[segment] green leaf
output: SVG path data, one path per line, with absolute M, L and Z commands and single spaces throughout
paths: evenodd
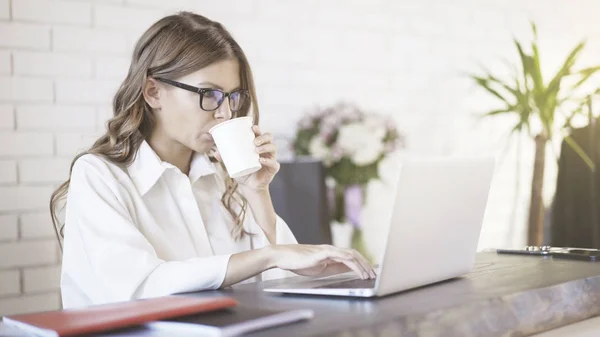
M 511 107 L 508 108 L 495 110 L 487 112 L 482 115 L 482 118 L 498 115 L 506 113 L 515 113 L 515 110 Z
M 338 184 L 345 185 L 349 185 L 358 184 L 362 185 L 367 184 L 370 180 L 378 178 L 378 165 L 381 159 L 383 159 L 383 155 L 373 163 L 363 166 L 358 166 L 352 162 L 348 157 L 344 157 L 333 165 L 327 170 L 329 176 L 333 177 Z
M 571 87 L 569 91 L 573 91 L 580 87 L 583 84 L 588 81 L 590 77 L 597 73 L 599 70 L 600 72 L 600 66 L 595 66 L 597 67 L 592 67 L 583 69 L 577 72 L 577 74 L 582 75 L 581 79 L 575 84 Z
M 522 66 L 523 80 L 524 89 L 529 90 L 528 80 L 528 76 L 527 76 L 530 72 L 530 65 L 529 56 L 525 54 L 522 47 L 520 43 L 515 39 L 514 42 L 517 48 L 520 58 Z
M 535 40 L 532 45 L 533 54 L 531 58 L 531 63 L 530 74 L 532 78 L 534 85 L 534 92 L 539 95 L 544 93 L 545 89 L 541 69 L 540 64 L 540 60 L 538 48 Z
M 581 42 L 570 52 L 565 61 L 548 86 L 543 103 L 544 113 L 543 117 L 550 137 L 551 136 L 550 132 L 555 119 L 555 111 L 566 101 L 558 98 L 560 90 L 561 84 L 565 77 L 572 75 L 572 68 L 585 45 L 585 43 Z M 571 94 L 572 90 L 568 93 Z
M 520 132 L 523 130 L 523 126 L 525 126 L 525 123 L 521 122 L 519 122 L 512 128 L 510 133 L 512 134 Z
M 594 173 L 595 170 L 595 164 L 593 161 L 577 143 L 572 137 L 568 135 L 564 139 L 567 144 L 576 152 L 587 165 Z
M 507 99 L 498 92 L 498 91 L 491 87 L 489 82 L 487 78 L 485 78 L 477 76 L 472 76 L 472 77 L 478 85 L 486 90 L 499 99 L 507 104 L 507 105 L 510 104 Z
M 562 127 L 564 129 L 570 129 L 572 128 L 571 121 L 574 117 L 583 113 L 583 109 L 586 104 L 585 100 L 582 100 L 579 104 L 577 108 L 573 110 L 569 116 L 565 116 L 565 121 Z
M 313 137 L 318 134 L 318 130 L 315 128 L 313 129 L 305 129 L 297 131 L 296 139 L 294 143 L 294 151 L 296 155 L 310 155 L 309 149 L 310 143 Z
M 518 88 L 513 88 L 509 85 L 500 80 L 494 76 L 490 74 L 487 74 L 487 81 L 495 83 L 501 86 L 506 90 L 512 94 L 514 96 L 515 96 L 520 93 L 519 92 L 517 89 Z
M 558 92 L 559 87 L 561 82 L 563 78 L 571 73 L 571 69 L 577 59 L 579 54 L 584 47 L 586 43 L 581 42 L 570 52 L 567 58 L 559 70 L 554 77 L 550 82 L 548 86 L 548 92 Z
M 577 74 L 585 75 L 589 74 L 593 74 L 600 70 L 600 66 L 592 66 L 594 67 L 589 67 L 582 69 L 578 71 L 577 70 Z

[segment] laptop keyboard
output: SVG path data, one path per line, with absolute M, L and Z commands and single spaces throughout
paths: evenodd
M 344 289 L 369 289 L 375 287 L 376 279 L 364 279 L 366 280 L 358 279 L 353 279 L 346 281 L 338 282 L 325 285 L 316 287 L 321 289 L 325 288 Z

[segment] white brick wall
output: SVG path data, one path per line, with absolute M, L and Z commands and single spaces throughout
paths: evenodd
M 0 283 L 3 287 L 0 287 L 0 296 L 14 295 L 18 295 L 20 292 L 20 274 L 18 270 L 11 270 L 9 271 L 0 272 Z
M 81 104 L 101 104 L 106 102 L 106 97 L 109 97 L 113 96 L 118 88 L 119 83 L 117 81 L 93 80 L 56 80 L 56 100 L 58 103 Z
M 167 4 L 161 0 L 126 0 L 122 1 L 118 0 L 115 1 L 111 0 L 107 0 L 107 2 L 124 2 L 128 5 L 133 5 L 141 7 L 143 6 L 145 7 L 164 8 L 166 7 L 172 9 L 189 9 L 189 5 L 194 1 L 201 2 L 196 0 L 175 0 L 169 1 L 169 4 Z
M 44 25 L 17 23 L 0 22 L 0 36 L 2 36 L 2 43 L 4 47 L 9 47 L 39 50 L 50 50 L 50 30 L 49 26 Z
M 7 215 L 0 215 L 0 241 L 9 241 L 17 239 L 18 235 L 18 227 L 17 216 L 12 214 Z M 0 293 L 2 288 L 0 287 Z
M 15 75 L 23 75 L 45 77 L 64 78 L 92 78 L 92 59 L 88 56 L 76 55 L 64 53 L 48 52 L 15 52 L 13 55 L 13 66 Z
M 0 75 L 10 75 L 12 70 L 11 65 L 11 56 L 9 52 L 5 51 L 0 51 Z
M 25 130 L 30 131 L 34 130 L 41 131 L 94 131 L 96 124 L 96 111 L 94 107 L 86 106 L 64 106 L 42 105 L 23 105 L 16 108 L 16 120 L 17 130 Z
M 60 156 L 66 157 L 70 157 L 75 155 L 91 145 L 92 145 L 99 135 L 99 134 L 94 135 L 86 134 L 61 134 L 57 135 L 56 144 L 56 153 Z
M 10 130 L 14 129 L 15 125 L 15 120 L 14 115 L 15 115 L 13 106 L 4 104 L 0 104 L 0 130 Z
M 128 49 L 126 37 L 117 31 L 99 30 L 88 28 L 53 27 L 53 47 L 55 51 L 94 53 L 105 54 L 124 54 Z
M 96 78 L 101 79 L 109 79 L 116 80 L 116 83 L 119 83 L 124 79 L 127 74 L 129 66 L 130 58 L 128 57 L 97 57 L 95 63 L 94 70 Z
M 95 6 L 94 17 L 94 22 L 97 27 L 107 28 L 130 29 L 142 32 L 146 29 L 139 27 L 148 27 L 163 16 L 163 10 L 134 7 L 127 7 L 117 4 L 99 4 Z M 135 21 L 131 19 L 135 17 Z
M 8 132 L 0 133 L 0 156 L 20 156 L 53 155 L 53 141 L 52 134 L 48 133 L 36 133 L 30 132 L 24 133 Z
M 23 211 L 34 210 L 38 211 L 47 209 L 48 205 L 48 196 L 52 193 L 53 189 L 51 186 L 18 186 L 14 187 L 0 187 L 0 211 Z
M 16 161 L 12 160 L 0 160 L 0 184 L 17 184 L 17 176 Z
M 53 266 L 51 267 L 45 267 L 28 269 L 24 271 L 24 279 L 23 281 L 24 289 L 23 289 L 25 293 L 37 293 L 51 291 L 57 291 L 60 287 L 60 266 Z
M 56 263 L 58 245 L 55 240 L 48 240 L 44 241 L 25 241 L 6 243 L 0 246 L 0 268 L 6 268 L 26 266 L 35 266 L 52 265 Z
M 17 0 L 12 2 L 12 15 L 14 20 L 19 21 L 27 21 L 39 23 L 69 24 L 80 25 L 91 25 L 91 12 L 92 4 L 79 2 L 69 1 L 32 0 Z
M 10 4 L 9 0 L 0 0 L 0 19 L 9 19 L 10 15 Z
M 55 233 L 50 214 L 47 210 L 43 212 L 22 214 L 20 217 L 20 234 L 21 238 L 26 239 L 41 239 L 43 238 L 48 239 L 55 238 Z M 68 173 L 68 168 L 63 174 Z
M 600 46 L 600 30 L 595 13 L 600 12 L 600 1 L 582 0 L 578 2 L 529 0 L 455 1 L 331 0 L 231 0 L 215 2 L 206 0 L 0 0 L 0 315 L 59 308 L 57 250 L 48 210 L 49 194 L 67 175 L 72 156 L 90 145 L 104 128 L 104 122 L 113 114 L 110 107 L 113 94 L 127 73 L 133 43 L 148 26 L 162 15 L 181 9 L 191 9 L 223 23 L 246 51 L 254 70 L 261 107 L 263 129 L 292 137 L 296 120 L 313 104 L 328 104 L 344 99 L 395 118 L 408 139 L 410 151 L 423 154 L 456 153 L 502 153 L 505 144 L 503 134 L 507 124 L 501 120 L 475 125 L 470 116 L 494 106 L 486 95 L 476 91 L 462 73 L 477 70 L 480 63 L 502 70 L 502 58 L 516 61 L 511 36 L 530 37 L 529 19 L 538 22 L 544 71 L 551 73 L 576 42 L 587 36 L 589 49 L 582 59 L 597 63 Z M 523 245 L 533 150 L 527 142 L 521 157 L 522 169 L 516 172 L 517 157 L 513 148 L 499 169 L 493 185 L 479 248 Z M 373 184 L 364 215 L 379 220 L 387 217 L 377 204 L 391 195 L 390 186 Z M 379 228 L 371 228 L 368 237 L 370 246 L 378 247 L 381 237 Z M 547 195 L 551 196 L 555 169 L 549 164 Z M 520 191 L 515 191 L 514 178 L 522 177 Z
M 60 295 L 56 292 L 52 292 L 50 293 L 12 297 L 0 298 L 0 311 L 5 315 L 43 311 L 54 310 L 60 307 Z
M 5 77 L 0 79 L 0 101 L 27 102 L 51 102 L 53 99 L 53 84 L 51 80 L 20 77 Z
M 23 183 L 56 183 L 58 184 L 64 182 L 68 177 L 70 165 L 70 162 L 64 158 L 57 158 L 55 159 L 40 159 L 22 160 L 19 164 L 19 180 Z

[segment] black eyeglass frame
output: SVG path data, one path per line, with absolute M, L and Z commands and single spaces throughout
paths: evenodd
M 237 89 L 231 92 L 225 92 L 222 90 L 215 88 L 200 88 L 176 81 L 168 79 L 162 78 L 154 78 L 157 80 L 174 86 L 188 91 L 194 92 L 199 94 L 200 99 L 199 104 L 201 109 L 208 112 L 213 112 L 219 109 L 227 97 L 229 105 L 232 112 L 238 112 L 242 107 L 245 103 L 244 101 L 236 110 L 232 109 L 231 94 L 238 92 L 239 93 L 245 96 L 246 100 L 250 98 L 248 90 L 244 89 Z M 219 91 L 224 95 L 222 100 L 215 109 L 209 110 L 204 108 L 202 103 L 203 103 L 204 94 L 210 91 Z

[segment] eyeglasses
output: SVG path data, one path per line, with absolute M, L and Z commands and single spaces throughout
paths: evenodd
M 200 88 L 164 78 L 156 78 L 156 80 L 175 86 L 188 91 L 199 93 L 199 103 L 202 110 L 210 112 L 217 110 L 221 105 L 227 96 L 229 102 L 229 106 L 232 112 L 238 112 L 249 99 L 249 94 L 247 90 L 243 89 L 238 89 L 228 93 L 218 89 L 208 88 Z

